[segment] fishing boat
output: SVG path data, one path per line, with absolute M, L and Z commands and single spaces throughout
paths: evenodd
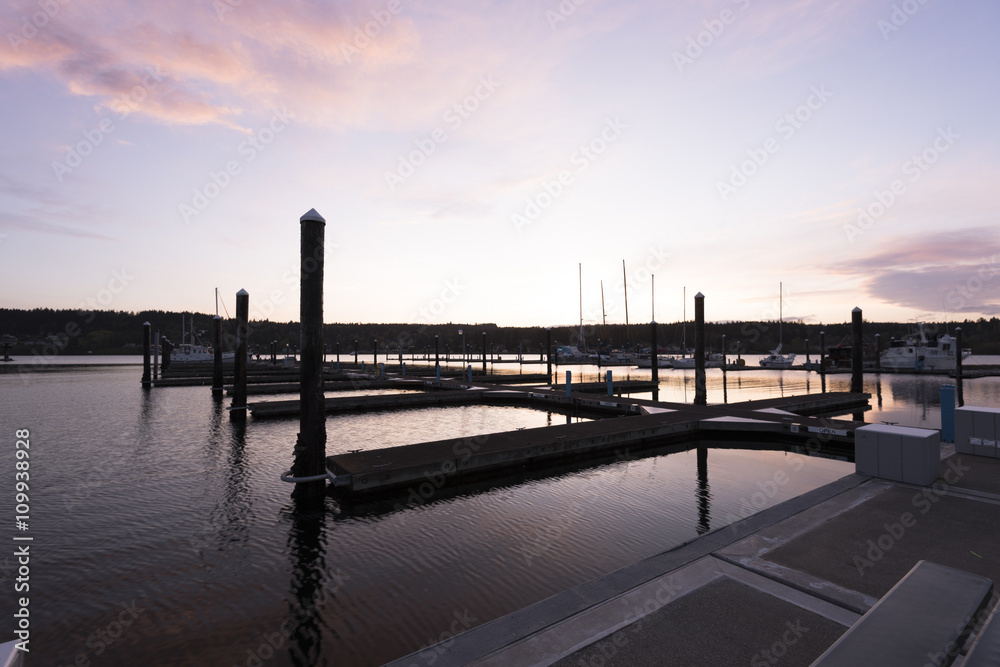
M 772 369 L 788 369 L 792 367 L 796 355 L 794 353 L 786 355 L 781 354 L 782 344 L 782 327 L 783 315 L 782 311 L 783 301 L 783 294 L 782 283 L 779 283 L 779 345 L 767 355 L 761 359 L 759 363 L 761 367 Z
M 206 334 L 204 330 L 199 331 L 194 328 L 194 316 L 187 322 L 182 312 L 181 343 L 172 348 L 170 358 L 170 363 L 199 363 L 214 362 L 214 348 L 201 340 L 201 335 Z M 235 358 L 235 352 L 223 352 L 222 359 L 224 363 L 232 363 Z M 218 316 L 218 291 L 216 287 L 216 316 Z M 189 331 L 186 327 L 190 327 Z
M 946 333 L 938 334 L 934 342 L 930 342 L 924 329 L 923 323 L 918 323 L 918 331 L 901 340 L 893 340 L 888 348 L 881 353 L 880 362 L 881 368 L 897 370 L 937 370 L 952 371 L 956 369 L 957 349 L 956 338 Z M 971 355 L 971 349 L 965 348 L 961 350 L 962 360 Z

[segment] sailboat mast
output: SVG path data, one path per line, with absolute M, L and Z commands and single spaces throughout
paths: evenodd
M 606 312 L 605 310 L 604 299 L 603 280 L 600 281 L 601 287 L 602 313 L 602 336 L 605 343 L 607 345 L 606 324 Z M 600 349 L 598 353 L 600 355 Z
M 627 293 L 627 280 L 625 260 L 623 258 L 623 276 L 624 286 L 625 308 L 626 329 L 627 343 L 628 349 L 631 349 L 630 335 L 628 314 Z
M 580 317 L 580 344 L 583 345 L 583 349 L 586 350 L 585 340 L 584 339 L 583 319 L 582 298 L 582 263 L 579 263 L 579 285 Z
M 783 311 L 783 283 L 779 281 L 779 349 L 783 342 L 782 333 Z

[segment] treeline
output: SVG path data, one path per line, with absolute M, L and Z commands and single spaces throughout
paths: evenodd
M 154 310 L 137 312 L 36 309 L 0 309 L 0 340 L 17 341 L 11 352 L 48 354 L 134 354 L 140 352 L 142 325 L 145 321 L 175 344 L 181 343 L 181 313 Z M 440 352 L 460 353 L 464 338 L 467 349 L 480 353 L 485 331 L 488 349 L 512 354 L 521 348 L 527 356 L 537 354 L 547 341 L 545 327 L 500 327 L 495 324 L 404 324 L 326 323 L 323 334 L 331 352 L 338 343 L 342 354 L 352 354 L 356 343 L 361 352 L 370 352 L 375 340 L 380 350 L 433 351 L 435 335 L 439 337 Z M 720 351 L 724 335 L 728 353 L 764 354 L 778 345 L 779 334 L 777 321 L 763 322 L 714 322 L 706 324 L 706 346 L 713 351 Z M 813 355 L 819 352 L 820 332 L 824 330 L 827 347 L 850 342 L 850 322 L 823 325 L 784 321 L 782 328 L 783 351 L 805 354 L 807 338 Z M 924 324 L 928 335 L 946 331 L 953 334 L 956 326 L 963 327 L 963 347 L 971 347 L 976 354 L 1000 354 L 1000 319 Z M 589 349 L 595 350 L 600 340 L 610 347 L 649 348 L 650 324 L 584 325 L 582 338 Z M 297 350 L 299 338 L 298 322 L 251 321 L 250 345 L 264 354 L 275 340 L 279 350 Z M 660 348 L 694 347 L 694 325 L 676 323 L 658 324 L 658 341 Z M 885 348 L 891 338 L 902 338 L 915 327 L 907 323 L 865 323 L 865 337 L 871 342 L 878 333 Z M 194 329 L 205 344 L 212 344 L 212 315 L 198 313 L 192 314 L 185 314 L 186 330 Z M 557 326 L 550 330 L 552 345 L 577 345 L 580 341 L 580 326 Z M 224 349 L 234 348 L 235 321 L 224 319 Z

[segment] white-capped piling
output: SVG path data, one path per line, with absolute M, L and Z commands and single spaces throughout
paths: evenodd
M 860 307 L 855 307 L 852 311 L 852 368 L 851 391 L 855 393 L 861 393 L 863 389 L 863 315 Z
M 955 332 L 955 348 L 956 358 L 955 377 L 956 395 L 959 408 L 964 406 L 963 372 L 962 343 L 962 327 L 956 327 Z
M 707 390 L 705 370 L 705 342 L 704 295 L 699 292 L 694 296 L 695 306 L 695 395 L 694 405 L 707 405 Z
M 654 384 L 653 395 L 653 400 L 658 400 L 658 388 L 659 384 L 658 363 L 657 323 L 653 320 L 650 324 L 651 328 L 650 358 L 651 364 L 651 379 Z
M 311 208 L 300 220 L 300 412 L 300 427 L 294 450 L 293 477 L 320 478 L 296 484 L 294 497 L 304 499 L 320 499 L 325 495 L 326 483 L 322 477 L 326 469 L 326 428 L 323 386 L 323 300 L 325 219 Z
M 249 293 L 242 288 L 236 295 L 236 345 L 234 365 L 233 396 L 229 413 L 231 420 L 246 421 L 247 380 L 247 355 L 249 332 Z
M 151 377 L 151 326 L 148 321 L 143 323 L 143 372 L 141 380 L 142 386 L 146 388 L 151 387 L 152 382 Z

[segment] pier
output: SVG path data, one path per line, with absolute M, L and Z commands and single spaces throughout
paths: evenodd
M 574 415 L 621 416 L 626 419 L 600 419 L 588 422 L 495 433 L 474 438 L 449 439 L 326 457 L 327 469 L 338 491 L 347 495 L 397 491 L 436 480 L 452 482 L 495 474 L 511 468 L 537 467 L 627 450 L 713 438 L 804 444 L 818 440 L 852 453 L 855 422 L 834 422 L 809 415 L 851 412 L 867 407 L 870 395 L 862 393 L 832 393 L 762 400 L 726 405 L 699 406 L 617 397 L 602 397 L 541 387 L 513 388 L 482 383 L 466 384 L 451 381 L 438 392 L 325 399 L 327 413 L 469 404 L 518 405 Z M 251 405 L 250 410 L 254 418 L 294 415 L 295 401 Z M 417 386 L 419 381 L 411 380 L 398 386 Z

